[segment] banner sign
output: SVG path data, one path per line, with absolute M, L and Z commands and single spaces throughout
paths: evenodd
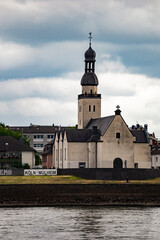
M 0 169 L 0 176 L 8 176 L 12 175 L 12 170 L 10 170 Z
M 57 175 L 57 169 L 24 169 L 24 176 L 32 176 L 30 175 L 38 176 L 42 176 L 47 175 L 52 176 L 50 175 L 54 176 Z

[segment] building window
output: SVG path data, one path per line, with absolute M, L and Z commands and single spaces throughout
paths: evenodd
M 37 148 L 43 148 L 43 144 L 34 144 L 34 147 Z
M 90 93 L 92 94 L 93 93 L 91 88 Z
M 120 139 L 120 133 L 118 131 L 116 134 L 116 139 Z
M 95 112 L 95 105 L 93 105 L 93 112 Z
M 138 168 L 138 163 L 135 163 L 134 166 L 134 168 Z
M 156 162 L 158 162 L 158 157 L 156 157 Z
M 91 112 L 91 105 L 89 105 L 89 112 Z
M 43 135 L 34 135 L 34 139 L 43 139 Z
M 54 135 L 47 135 L 48 140 L 49 139 L 53 139 L 54 137 Z
M 81 112 L 81 106 L 79 106 L 79 112 Z
M 84 162 L 79 162 L 79 168 L 85 168 L 86 167 L 86 163 Z

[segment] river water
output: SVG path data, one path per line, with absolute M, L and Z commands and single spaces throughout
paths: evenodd
M 15 240 L 42 239 L 52 239 L 57 240 L 61 239 L 66 240 L 78 240 L 87 239 L 87 240 L 94 239 L 106 239 L 113 240 L 111 239 L 121 240 L 134 239 L 138 240 L 147 239 L 156 240 L 160 239 L 160 208 L 138 207 L 53 207 L 49 208 L 0 208 L 0 240 Z

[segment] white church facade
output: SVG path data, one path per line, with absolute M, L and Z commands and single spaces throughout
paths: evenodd
M 149 142 L 149 136 L 147 130 L 147 124 L 143 127 L 139 126 L 134 126 L 130 129 L 125 122 L 121 114 L 120 106 L 118 106 L 113 116 L 101 117 L 101 94 L 98 93 L 98 79 L 95 73 L 95 60 L 96 54 L 91 45 L 91 37 L 90 39 L 89 48 L 85 53 L 85 72 L 81 79 L 82 93 L 78 97 L 78 129 L 67 129 L 56 132 L 53 149 L 53 166 L 56 168 L 126 168 L 151 168 L 151 152 Z

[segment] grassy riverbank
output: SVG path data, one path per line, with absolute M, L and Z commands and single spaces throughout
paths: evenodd
M 126 184 L 126 181 L 117 181 L 99 180 L 90 180 L 82 179 L 74 176 L 70 176 L 66 175 L 68 176 L 0 176 L 0 184 Z M 160 184 L 160 178 L 155 178 L 157 179 L 145 180 L 142 181 L 138 180 L 137 181 L 135 180 L 129 181 L 130 184 Z

